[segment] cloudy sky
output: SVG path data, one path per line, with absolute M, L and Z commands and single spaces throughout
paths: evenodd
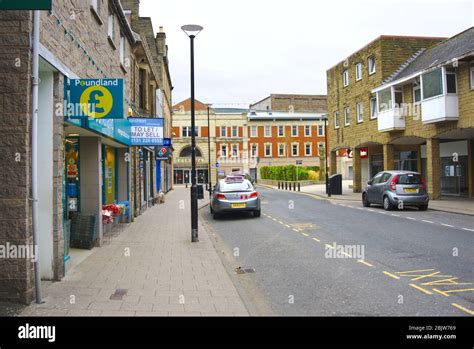
M 141 0 L 140 15 L 152 17 L 155 32 L 162 25 L 167 33 L 172 81 L 174 86 L 173 104 L 189 97 L 189 40 L 179 27 L 185 24 L 199 24 L 205 28 L 195 39 L 196 98 L 206 103 L 245 105 L 259 100 L 272 93 L 326 94 L 326 70 L 380 35 L 452 36 L 474 25 L 474 0 L 326 0 L 322 1 L 304 0 Z

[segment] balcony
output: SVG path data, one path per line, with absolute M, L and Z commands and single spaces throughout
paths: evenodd
M 378 132 L 387 132 L 401 130 L 405 130 L 405 109 L 398 107 L 385 110 L 378 113 L 377 117 L 378 121 Z
M 422 101 L 422 120 L 423 124 L 438 123 L 436 122 L 455 121 L 459 119 L 459 113 L 458 98 L 457 94 L 446 94 L 442 95 L 428 99 Z

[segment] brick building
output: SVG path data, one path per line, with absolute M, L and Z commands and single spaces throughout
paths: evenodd
M 387 153 L 396 152 L 398 157 L 413 156 L 410 152 L 415 150 L 413 144 L 400 144 L 396 141 L 392 144 L 395 138 L 392 134 L 379 132 L 377 125 L 376 94 L 371 91 L 381 85 L 398 70 L 416 57 L 420 51 L 441 42 L 445 38 L 410 37 L 390 36 L 381 36 L 327 71 L 328 99 L 328 139 L 330 155 L 330 168 L 331 174 L 340 173 L 349 178 L 353 178 L 353 188 L 355 192 L 359 192 L 368 179 L 385 168 L 393 167 L 387 165 Z
M 260 101 L 250 105 L 250 109 L 257 111 L 288 111 L 290 110 L 300 112 L 320 112 L 325 113 L 327 109 L 327 95 L 312 95 L 290 94 L 272 94 Z
M 208 147 L 208 124 L 207 117 L 208 109 L 206 104 L 196 101 L 195 109 L 196 113 L 197 177 L 199 183 L 206 183 L 209 170 L 209 156 L 211 165 L 211 182 L 215 183 L 217 177 L 235 172 L 248 173 L 254 177 L 258 178 L 259 167 L 264 166 L 294 164 L 298 161 L 307 166 L 320 166 L 320 155 L 324 150 L 325 135 L 324 130 L 325 101 L 323 96 L 317 96 L 317 111 L 311 112 L 297 112 L 288 104 L 281 102 L 280 106 L 284 111 L 277 112 L 232 108 L 209 108 L 210 136 L 211 150 L 209 154 Z M 175 153 L 174 164 L 174 183 L 181 184 L 190 182 L 191 161 L 190 156 L 190 100 L 188 99 L 174 106 L 173 131 Z M 286 103 L 295 103 L 289 98 Z M 305 96 L 306 100 L 310 100 L 310 96 Z M 220 164 L 218 168 L 214 167 L 216 163 Z
M 127 162 L 127 154 L 134 151 L 130 145 L 130 133 L 127 117 L 145 113 L 153 116 L 162 113 L 170 114 L 171 96 L 170 79 L 166 82 L 163 77 L 168 73 L 163 32 L 157 38 L 156 56 L 161 58 L 161 68 L 154 62 L 154 51 L 143 38 L 146 32 L 136 33 L 130 25 L 133 12 L 125 12 L 120 0 L 90 0 L 77 2 L 52 1 L 52 11 L 43 11 L 40 15 L 38 137 L 38 192 L 39 213 L 38 246 L 41 259 L 41 279 L 61 280 L 74 260 L 73 250 L 69 251 L 68 235 L 72 215 L 87 215 L 96 218 L 89 228 L 96 233 L 98 247 L 103 243 L 102 204 L 126 201 L 133 203 L 136 190 L 132 185 L 133 169 L 141 164 Z M 0 116 L 0 129 L 4 135 L 0 141 L 2 152 L 0 174 L 3 180 L 0 187 L 0 244 L 32 245 L 31 163 L 32 73 L 32 55 L 30 43 L 33 27 L 32 11 L 0 11 L 0 21 L 5 30 L 0 32 L 0 47 L 5 54 L 0 57 L 0 97 L 2 112 Z M 68 119 L 67 106 L 70 88 L 70 79 L 122 79 L 124 86 L 124 115 L 116 119 Z M 0 300 L 30 303 L 34 297 L 34 277 L 33 264 L 30 259 L 1 259 L 0 264 Z M 159 87 L 162 92 L 162 106 L 158 106 L 155 92 Z M 147 78 L 140 80 L 140 68 L 147 69 Z M 145 103 L 141 109 L 138 95 Z

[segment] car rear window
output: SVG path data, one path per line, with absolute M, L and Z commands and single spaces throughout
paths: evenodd
M 416 174 L 402 174 L 404 175 L 399 175 L 398 179 L 397 184 L 422 184 L 422 179 L 420 175 Z
M 252 184 L 247 180 L 243 180 L 245 181 L 226 183 L 225 181 L 221 181 L 219 191 L 222 192 L 244 191 L 249 191 L 253 189 L 253 188 Z

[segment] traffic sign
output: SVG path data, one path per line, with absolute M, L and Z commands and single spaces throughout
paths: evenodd
M 217 161 L 215 164 L 216 169 L 217 167 L 218 169 L 220 165 Z

